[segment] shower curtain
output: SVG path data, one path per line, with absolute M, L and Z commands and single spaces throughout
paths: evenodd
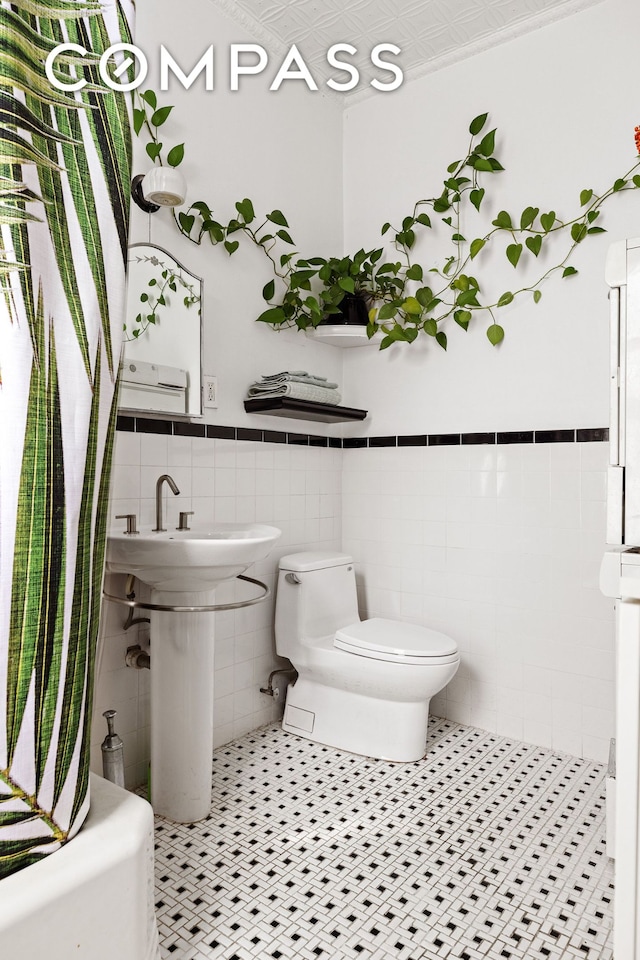
M 0 0 L 0 426 L 0 879 L 57 850 L 77 833 L 89 811 L 89 752 L 95 658 L 107 525 L 107 501 L 116 411 L 116 384 L 123 320 L 130 175 L 129 94 L 111 89 L 98 70 L 99 55 L 116 42 L 130 41 L 134 4 L 131 0 Z M 68 51 L 54 61 L 54 72 L 64 91 L 46 78 L 45 61 L 50 51 L 60 43 L 80 45 L 89 55 Z M 87 82 L 82 90 L 70 91 L 69 85 L 84 78 Z M 115 83 L 117 66 L 117 61 L 106 68 Z

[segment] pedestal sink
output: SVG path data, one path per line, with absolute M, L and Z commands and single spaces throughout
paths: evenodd
M 281 533 L 277 528 L 259 524 L 235 524 L 227 523 L 200 529 L 153 532 L 144 530 L 137 534 L 114 533 L 107 540 L 107 572 L 133 574 L 151 587 L 150 609 L 152 648 L 151 684 L 151 802 L 157 814 L 179 822 L 193 822 L 208 816 L 211 803 L 211 768 L 213 748 L 214 611 L 190 609 L 215 606 L 215 589 L 221 582 L 238 577 L 252 564 L 266 557 Z

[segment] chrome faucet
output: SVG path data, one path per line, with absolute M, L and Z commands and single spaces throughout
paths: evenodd
M 162 504 L 162 488 L 164 481 L 168 484 L 171 490 L 174 495 L 179 495 L 180 491 L 175 482 L 169 475 L 163 474 L 158 479 L 156 485 L 156 526 L 152 532 L 163 532 L 167 529 L 163 527 Z

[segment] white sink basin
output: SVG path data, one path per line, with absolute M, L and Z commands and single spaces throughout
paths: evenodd
M 254 563 L 265 558 L 281 534 L 280 530 L 271 526 L 254 523 L 217 523 L 200 529 L 155 532 L 142 530 L 139 534 L 112 533 L 108 538 L 106 558 L 108 572 L 132 574 L 157 590 L 177 592 L 197 592 L 211 590 L 222 581 L 235 578 Z

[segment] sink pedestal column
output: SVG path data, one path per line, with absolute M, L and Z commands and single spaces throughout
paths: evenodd
M 182 613 L 151 610 L 151 802 L 156 814 L 178 822 L 194 822 L 205 818 L 210 812 L 213 741 L 214 612 Z M 152 590 L 151 602 L 162 605 L 203 606 L 215 603 L 214 591 L 187 593 Z

